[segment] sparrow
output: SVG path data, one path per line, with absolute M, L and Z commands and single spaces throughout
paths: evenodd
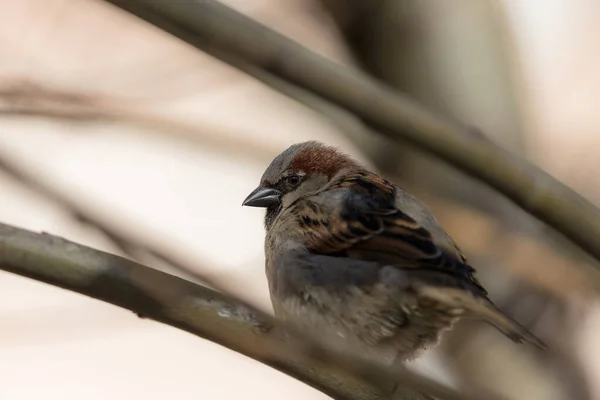
M 539 339 L 500 311 L 491 300 L 457 245 L 441 226 L 426 205 L 400 187 L 370 171 L 337 149 L 316 141 L 293 144 L 274 159 L 263 174 L 259 185 L 243 202 L 244 206 L 266 208 L 265 266 L 271 300 L 276 317 L 293 325 L 327 346 L 387 363 L 413 360 L 424 350 L 435 345 L 444 331 L 449 330 L 458 319 L 471 317 L 487 321 L 515 342 L 527 342 L 539 347 L 546 347 Z

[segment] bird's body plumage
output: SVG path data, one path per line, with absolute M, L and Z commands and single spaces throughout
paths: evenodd
M 539 342 L 531 334 L 496 309 L 456 244 L 440 225 L 425 205 L 401 188 L 362 167 L 335 149 L 313 142 L 293 146 L 275 159 L 263 177 L 261 185 L 283 194 L 279 200 L 267 209 L 265 250 L 266 256 L 266 270 L 272 302 L 276 316 L 297 326 L 333 347 L 388 362 L 396 358 L 411 359 L 421 350 L 437 342 L 440 333 L 449 328 L 461 316 L 480 317 L 493 324 L 516 341 Z M 297 187 L 284 180 L 294 174 L 301 177 Z

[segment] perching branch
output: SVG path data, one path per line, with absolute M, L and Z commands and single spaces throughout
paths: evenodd
M 496 189 L 523 209 L 554 228 L 600 261 L 600 211 L 587 200 L 542 170 L 491 142 L 479 133 L 462 125 L 438 116 L 401 94 L 362 72 L 334 63 L 248 18 L 213 0 L 166 2 L 162 0 L 105 0 L 151 23 L 194 46 L 229 62 L 234 58 L 259 67 L 319 95 L 357 115 L 384 134 L 394 139 L 407 141 L 433 154 Z
M 393 381 L 402 385 L 391 398 L 399 400 L 425 400 L 430 398 L 417 392 L 422 391 L 443 400 L 464 400 L 466 397 L 409 371 L 387 368 L 329 351 L 307 341 L 267 315 L 241 304 L 227 296 L 182 279 L 117 256 L 106 253 L 47 234 L 39 234 L 0 223 L 0 269 L 68 289 L 130 310 L 142 317 L 152 319 L 182 329 L 257 360 L 300 380 L 336 399 L 366 400 L 389 399 Z
M 327 352 L 320 347 L 299 339 L 287 328 L 228 293 L 220 281 L 179 263 L 170 256 L 145 243 L 117 231 L 63 193 L 20 166 L 0 151 L 0 170 L 17 181 L 56 204 L 77 218 L 101 231 L 126 253 L 144 252 L 194 276 L 222 292 L 218 293 L 207 288 L 120 257 L 82 246 L 48 234 L 37 234 L 6 225 L 0 224 L 0 269 L 42 281 L 117 305 L 149 318 L 183 329 L 248 356 L 282 371 L 337 399 L 350 400 L 366 400 L 390 398 L 391 388 L 396 387 L 392 400 L 427 400 L 428 396 L 419 392 L 433 394 L 441 400 L 465 400 L 466 397 L 429 379 L 402 369 L 390 369 Z

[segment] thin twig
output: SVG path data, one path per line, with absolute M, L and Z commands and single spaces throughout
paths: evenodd
M 552 227 L 600 261 L 600 210 L 584 198 L 542 170 L 491 142 L 478 132 L 434 114 L 410 99 L 362 72 L 340 65 L 312 52 L 293 41 L 213 0 L 170 2 L 159 0 L 105 0 L 151 23 L 196 47 L 219 57 L 228 54 L 223 59 L 228 62 L 235 58 L 259 67 L 313 92 L 356 114 L 382 133 L 398 140 L 405 140 L 431 153 L 498 190 L 523 209 Z
M 116 246 L 120 251 L 136 260 L 140 254 L 148 254 L 166 263 L 203 284 L 211 287 L 216 290 L 228 293 L 227 289 L 217 280 L 201 272 L 201 269 L 186 265 L 164 251 L 157 249 L 153 246 L 132 235 L 128 235 L 114 228 L 83 206 L 78 202 L 46 182 L 38 178 L 0 151 L 0 170 L 13 179 L 58 205 L 74 217 L 78 221 L 94 228 L 100 232 Z
M 279 151 L 276 147 L 249 139 L 243 135 L 236 135 L 223 131 L 222 127 L 193 123 L 147 111 L 156 105 L 137 100 L 66 90 L 47 86 L 15 77 L 4 77 L 0 82 L 0 116 L 4 117 L 35 116 L 83 123 L 118 122 L 144 128 L 144 132 L 154 132 L 173 139 L 181 140 L 199 147 L 211 147 L 253 161 L 267 162 Z

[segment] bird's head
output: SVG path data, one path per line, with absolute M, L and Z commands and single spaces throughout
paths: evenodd
M 316 141 L 309 141 L 301 143 L 294 144 L 275 157 L 262 176 L 259 186 L 243 201 L 243 206 L 262 207 L 266 208 L 265 225 L 268 230 L 280 212 L 298 200 L 321 190 L 338 174 L 344 170 L 360 166 L 347 155 L 335 148 Z

